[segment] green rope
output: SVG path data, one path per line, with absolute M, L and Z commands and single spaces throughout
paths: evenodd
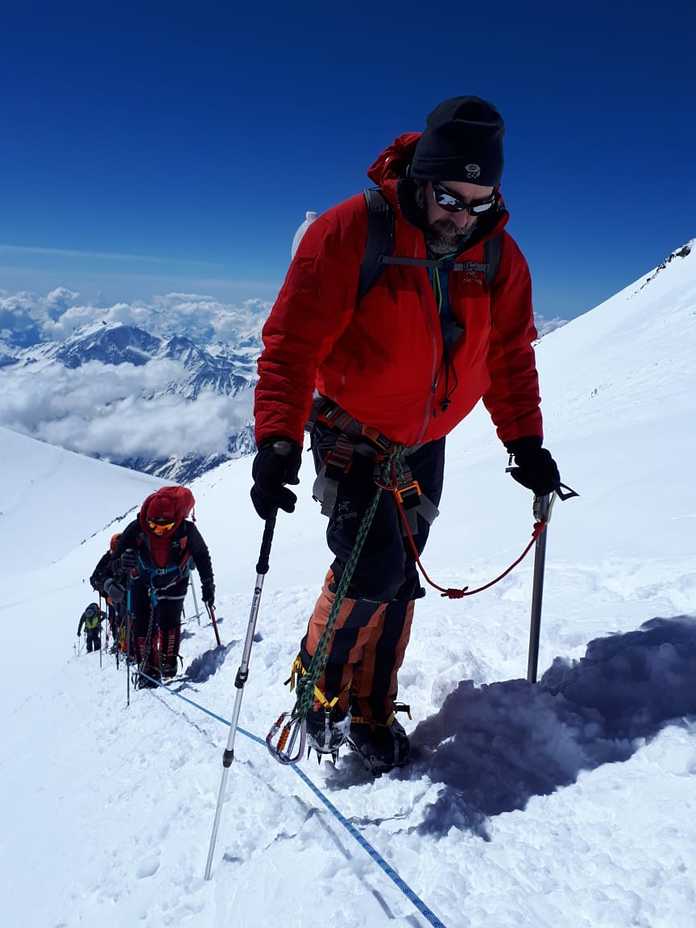
M 292 715 L 294 719 L 304 719 L 311 708 L 314 700 L 314 690 L 317 682 L 323 673 L 328 659 L 329 645 L 338 616 L 374 518 L 383 492 L 384 485 L 389 485 L 392 467 L 400 477 L 403 467 L 402 459 L 405 453 L 403 446 L 395 446 L 382 464 L 379 484 L 369 507 L 366 511 L 359 527 L 354 547 L 342 573 L 324 631 L 321 636 L 307 672 L 297 682 L 297 700 Z

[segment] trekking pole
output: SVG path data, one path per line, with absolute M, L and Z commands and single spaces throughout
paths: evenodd
M 211 876 L 213 859 L 229 770 L 234 758 L 234 744 L 241 706 L 244 685 L 247 681 L 250 657 L 265 575 L 269 568 L 269 558 L 277 514 L 275 509 L 266 520 L 258 562 L 256 566 L 257 573 L 247 632 L 241 662 L 235 679 L 236 695 L 226 748 L 223 754 L 223 768 L 205 872 L 205 880 L 209 880 Z
M 533 506 L 534 517 L 537 522 L 543 522 L 546 527 L 536 539 L 535 550 L 529 645 L 527 679 L 529 683 L 537 683 L 537 677 L 540 636 L 542 602 L 544 582 L 547 532 L 553 506 L 556 497 L 565 500 L 579 495 L 573 490 L 561 483 L 558 489 L 549 495 L 535 496 Z
M 99 622 L 99 642 L 100 664 L 100 669 L 103 669 L 102 648 L 103 641 L 102 640 L 102 596 L 99 592 L 98 602 L 98 606 L 99 610 L 98 614 Z
M 206 602 L 205 606 L 212 623 L 218 647 L 221 647 L 222 645 L 217 624 L 214 610 L 214 606 Z
M 197 599 L 195 587 L 195 582 L 192 576 L 191 579 L 191 588 L 194 602 L 194 606 L 197 620 L 199 627 L 201 625 L 200 618 L 200 614 Z
M 130 704 L 130 678 L 131 668 L 130 655 L 131 641 L 132 619 L 132 580 L 129 576 L 127 586 L 127 594 L 126 607 L 127 611 L 126 620 L 126 656 L 125 660 L 127 684 L 127 708 Z

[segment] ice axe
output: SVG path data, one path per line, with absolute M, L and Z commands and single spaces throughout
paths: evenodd
M 543 593 L 547 535 L 549 523 L 554 502 L 557 495 L 562 501 L 580 495 L 573 490 L 563 484 L 559 484 L 559 488 L 550 494 L 535 496 L 533 506 L 534 517 L 537 523 L 542 522 L 546 527 L 539 535 L 535 543 L 532 598 L 527 677 L 528 683 L 536 683 L 537 677 L 540 636 L 542 601 Z
M 213 607 L 212 603 L 205 602 L 205 606 L 214 629 L 214 632 L 217 644 L 217 647 L 221 647 L 222 645 L 215 614 L 214 605 Z

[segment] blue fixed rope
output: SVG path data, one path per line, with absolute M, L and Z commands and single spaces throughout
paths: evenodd
M 335 817 L 421 914 L 434 928 L 447 928 L 444 924 L 400 876 L 396 871 L 345 816 L 335 806 L 306 774 L 294 764 L 290 768 Z M 166 685 L 141 671 L 141 675 L 171 695 L 181 699 L 207 715 L 229 727 L 230 722 L 226 719 L 176 691 L 169 689 Z M 265 740 L 238 726 L 241 734 L 265 748 L 266 744 Z

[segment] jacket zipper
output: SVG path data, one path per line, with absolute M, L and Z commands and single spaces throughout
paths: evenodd
M 431 385 L 426 404 L 424 417 L 422 427 L 417 439 L 416 444 L 420 444 L 427 430 L 431 415 L 435 396 L 438 384 L 439 370 L 437 348 L 437 338 L 432 319 L 432 315 L 425 307 L 426 315 L 431 336 L 432 354 Z M 439 283 L 439 270 L 436 266 L 433 273 L 437 275 L 438 283 L 438 289 L 441 303 L 441 293 Z M 439 319 L 440 305 L 436 305 L 438 317 Z

